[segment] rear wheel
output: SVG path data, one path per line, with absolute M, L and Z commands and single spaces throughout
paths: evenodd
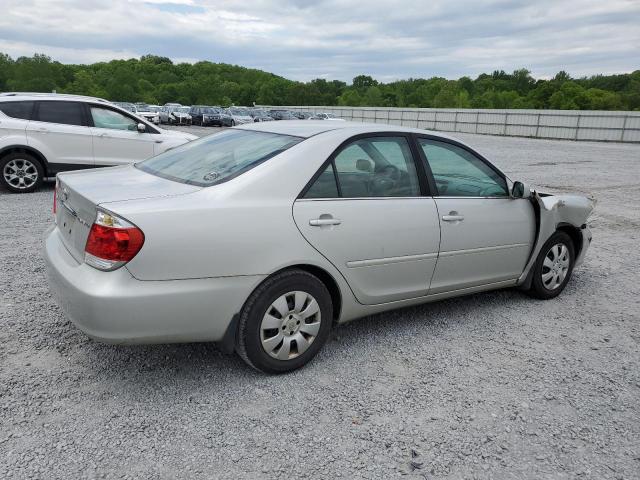
M 36 158 L 28 153 L 12 153 L 0 159 L 0 181 L 5 188 L 14 193 L 27 193 L 35 191 L 43 182 L 44 172 L 42 165 Z
M 575 259 L 575 251 L 573 243 L 568 234 L 557 230 L 545 243 L 542 248 L 534 266 L 533 280 L 531 287 L 528 292 L 531 296 L 541 299 L 550 299 L 556 297 L 563 291 L 571 276 Z
M 331 297 L 325 285 L 316 277 L 302 270 L 290 270 L 279 273 L 268 279 L 255 290 L 247 301 L 240 315 L 236 347 L 236 351 L 250 366 L 267 373 L 285 373 L 301 367 L 311 360 L 327 340 L 331 328 L 333 316 Z

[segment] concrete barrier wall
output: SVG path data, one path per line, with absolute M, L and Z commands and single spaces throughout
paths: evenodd
M 444 109 L 353 107 L 291 106 L 293 107 L 272 107 L 294 110 L 331 113 L 346 120 L 362 122 L 385 123 L 441 131 L 556 139 L 595 141 L 640 142 L 640 112 L 614 111 L 529 110 Z

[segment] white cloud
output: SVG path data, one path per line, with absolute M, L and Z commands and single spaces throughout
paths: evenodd
M 348 80 L 362 72 L 384 80 L 438 75 L 453 78 L 501 69 L 529 68 L 537 76 L 550 76 L 563 69 L 574 75 L 631 71 L 640 68 L 640 2 L 624 0 L 537 0 L 504 0 L 412 1 L 370 0 L 366 2 L 346 2 L 338 0 L 100 0 L 3 0 L 3 13 L 0 17 L 0 50 L 15 56 L 45 53 L 62 62 L 88 63 L 116 58 L 129 58 L 151 53 L 178 59 L 221 61 L 264 69 L 291 78 L 306 80 L 318 77 Z

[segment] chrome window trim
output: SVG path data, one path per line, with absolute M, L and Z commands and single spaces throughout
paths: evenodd
M 474 200 L 483 199 L 502 199 L 517 200 L 517 199 L 507 195 L 508 196 L 485 196 L 487 197 L 479 196 L 438 196 L 433 198 L 448 199 L 476 199 Z
M 442 199 L 476 199 L 474 200 L 483 199 L 496 199 L 521 200 L 510 196 L 499 196 L 481 197 L 473 196 L 475 197 L 467 196 L 437 196 L 423 195 L 421 196 L 383 197 L 339 197 L 317 198 L 297 198 L 295 202 L 301 201 L 305 202 L 314 201 L 328 201 L 351 200 L 380 200 L 409 199 L 435 199 L 433 200 Z

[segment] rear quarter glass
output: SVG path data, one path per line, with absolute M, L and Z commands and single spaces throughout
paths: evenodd
M 13 101 L 9 102 L 0 102 L 0 109 L 3 113 L 9 117 L 19 119 L 30 120 L 32 117 L 34 102 L 32 101 Z

